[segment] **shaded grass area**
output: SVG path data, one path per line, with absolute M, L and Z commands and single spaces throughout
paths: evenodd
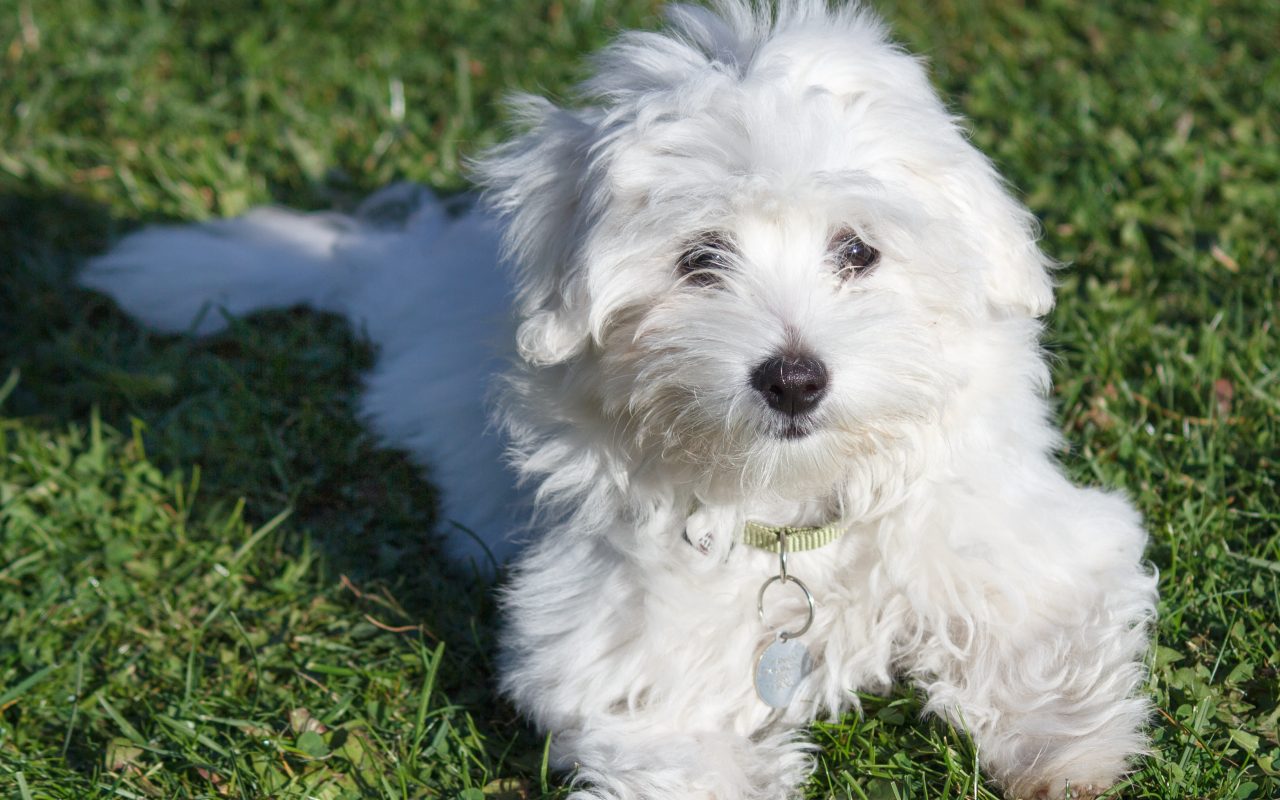
M 400 456 L 379 449 L 353 418 L 355 387 L 372 354 L 334 319 L 289 313 L 266 314 L 205 342 L 147 335 L 105 302 L 69 286 L 75 264 L 139 223 L 235 214 L 258 202 L 345 208 L 370 189 L 406 177 L 449 191 L 465 186 L 461 158 L 502 136 L 498 97 L 513 86 L 565 97 L 584 53 L 621 26 L 654 24 L 655 2 L 447 1 L 268 3 L 0 1 L 0 582 L 0 793 L 11 797 L 538 796 L 557 782 L 545 773 L 542 742 L 492 692 L 495 609 L 484 586 L 443 570 L 433 535 L 433 490 Z M 1043 222 L 1046 250 L 1068 263 L 1048 333 L 1071 470 L 1080 480 L 1124 487 L 1146 513 L 1163 595 L 1150 690 L 1159 704 L 1151 756 L 1119 795 L 1138 798 L 1269 798 L 1279 796 L 1280 402 L 1276 220 L 1280 218 L 1280 8 L 1273 3 L 1180 0 L 1157 7 L 1058 0 L 1034 4 L 904 1 L 879 5 L 908 46 L 931 60 L 936 80 Z M 864 699 L 867 715 L 814 726 L 824 752 L 810 790 L 813 797 L 993 797 L 974 774 L 972 746 L 954 730 L 919 718 L 919 700 L 907 693 Z

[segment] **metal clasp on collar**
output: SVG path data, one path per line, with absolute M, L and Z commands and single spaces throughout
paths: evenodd
M 789 582 L 793 583 L 803 592 L 807 605 L 807 616 L 804 625 L 795 631 L 780 631 L 777 637 L 782 641 L 799 637 L 808 631 L 813 623 L 815 615 L 815 605 L 813 597 L 805 584 L 799 579 L 788 573 L 788 537 L 785 529 L 777 532 L 779 543 L 779 572 L 765 581 L 759 589 L 757 600 L 757 607 L 759 618 L 763 624 L 766 620 L 764 605 L 765 595 L 769 587 L 775 583 L 785 584 Z

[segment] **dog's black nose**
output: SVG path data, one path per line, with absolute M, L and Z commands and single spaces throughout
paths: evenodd
M 825 394 L 828 384 L 828 374 L 825 365 L 817 359 L 809 356 L 782 356 L 769 359 L 759 365 L 751 374 L 750 381 L 753 388 L 760 393 L 771 408 L 793 417 L 801 415 L 813 409 Z

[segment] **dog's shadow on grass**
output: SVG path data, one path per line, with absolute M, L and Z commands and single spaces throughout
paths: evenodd
M 0 194 L 0 383 L 16 369 L 19 379 L 0 412 L 50 427 L 84 425 L 93 413 L 118 431 L 140 430 L 149 460 L 165 471 L 200 472 L 200 503 L 230 506 L 243 497 L 247 521 L 260 525 L 287 508 L 294 545 L 319 548 L 317 582 L 341 585 L 355 612 L 368 612 L 386 627 L 444 641 L 479 669 L 466 693 L 504 717 L 510 714 L 489 696 L 496 623 L 490 582 L 448 565 L 440 551 L 434 492 L 428 478 L 401 453 L 380 446 L 357 418 L 361 373 L 373 363 L 373 349 L 337 317 L 298 310 L 271 312 L 232 322 L 229 331 L 207 339 L 152 334 L 135 325 L 108 299 L 74 285 L 79 265 L 139 225 L 172 222 L 164 219 L 122 219 L 100 205 L 63 192 L 11 189 Z

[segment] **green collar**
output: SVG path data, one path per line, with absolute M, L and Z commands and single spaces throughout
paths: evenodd
M 773 553 L 779 553 L 779 537 L 785 533 L 787 540 L 787 550 L 791 553 L 817 549 L 833 542 L 843 536 L 847 529 L 846 525 L 835 523 L 820 527 L 769 526 L 749 521 L 745 524 L 742 539 L 744 544 Z

